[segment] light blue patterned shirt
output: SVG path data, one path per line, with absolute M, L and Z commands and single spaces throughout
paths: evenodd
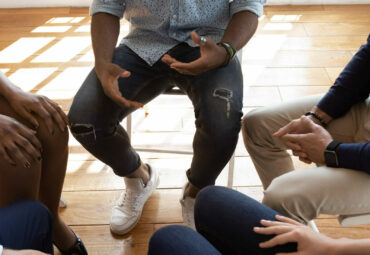
M 224 31 L 233 14 L 238 12 L 247 10 L 261 16 L 263 12 L 263 5 L 267 0 L 94 0 L 90 9 L 90 15 L 101 12 L 111 14 L 120 18 L 124 17 L 130 24 L 130 29 L 128 35 L 121 41 L 150 65 L 152 65 L 156 62 L 169 50 L 181 42 L 187 42 L 190 46 L 195 46 L 190 37 L 190 33 L 194 30 L 200 35 L 205 36 L 216 42 L 220 41 L 224 33 Z

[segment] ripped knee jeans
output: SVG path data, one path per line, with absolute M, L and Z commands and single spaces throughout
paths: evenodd
M 131 74 L 129 78 L 119 78 L 118 82 L 120 91 L 123 97 L 140 102 L 145 104 L 171 87 L 178 86 L 189 98 L 193 103 L 196 121 L 195 122 L 196 130 L 193 142 L 194 157 L 187 173 L 190 182 L 200 188 L 208 185 L 212 185 L 232 155 L 236 146 L 241 125 L 243 92 L 243 80 L 239 62 L 236 58 L 227 66 L 214 69 L 197 76 L 181 75 L 159 60 L 151 67 L 124 45 L 120 45 L 114 53 L 113 62 L 125 69 L 129 70 Z M 125 176 L 136 170 L 141 164 L 140 157 L 132 147 L 126 132 L 120 124 L 123 119 L 135 109 L 129 108 L 123 108 L 117 105 L 105 95 L 99 80 L 93 69 L 79 90 L 75 97 L 69 113 L 72 134 L 83 146 L 97 158 L 113 168 L 116 174 L 120 176 Z M 199 48 L 193 48 L 184 43 L 177 46 L 167 53 L 183 62 L 191 62 L 200 57 Z M 170 116 L 167 122 L 171 122 Z

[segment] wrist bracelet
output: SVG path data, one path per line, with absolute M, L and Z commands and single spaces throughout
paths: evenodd
M 306 113 L 305 116 L 312 116 L 319 121 L 321 125 L 325 128 L 327 127 L 327 123 L 325 123 L 321 117 L 315 113 L 310 111 Z
M 218 42 L 217 45 L 222 47 L 226 50 L 227 56 L 227 57 L 224 62 L 221 66 L 223 67 L 228 65 L 232 60 L 235 57 L 236 51 L 235 47 L 230 44 L 231 43 L 223 42 Z

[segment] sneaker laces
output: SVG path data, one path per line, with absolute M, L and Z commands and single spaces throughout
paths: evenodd
M 140 199 L 142 195 L 143 194 L 136 194 L 130 190 L 126 189 L 127 190 L 123 193 L 121 195 L 118 201 L 118 205 L 121 209 L 121 211 L 123 211 L 127 213 L 130 212 L 137 212 L 139 203 L 138 202 Z

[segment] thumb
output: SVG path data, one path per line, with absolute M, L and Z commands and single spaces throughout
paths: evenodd
M 200 45 L 200 36 L 194 31 L 192 31 L 190 37 L 191 35 L 191 38 L 196 45 Z
M 114 67 L 114 76 L 118 77 L 116 78 L 120 77 L 125 78 L 129 77 L 131 73 L 128 71 L 122 68 L 117 65 L 114 65 L 115 69 Z

